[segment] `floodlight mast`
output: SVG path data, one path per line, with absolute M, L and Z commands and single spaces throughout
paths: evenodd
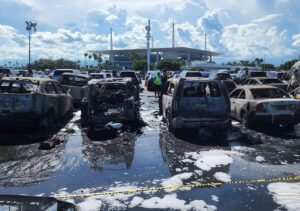
M 36 29 L 37 23 L 36 23 L 29 21 L 25 21 L 26 25 L 26 29 L 28 32 L 29 45 L 28 48 L 28 70 L 32 69 L 31 68 L 31 32 L 33 28 L 34 32 L 36 32 Z
M 148 25 L 145 27 L 146 31 L 147 48 L 147 71 L 150 71 L 150 43 L 151 35 L 150 33 L 151 29 L 150 24 L 150 20 L 148 20 Z

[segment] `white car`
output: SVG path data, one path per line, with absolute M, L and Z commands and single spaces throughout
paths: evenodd
M 198 77 L 196 78 L 202 77 L 202 75 L 200 71 L 183 71 L 181 72 L 179 77 L 181 78 L 188 77 Z
M 259 124 L 263 126 L 269 124 L 276 125 L 280 125 L 284 126 L 288 128 L 292 128 L 296 124 L 300 122 L 300 101 L 292 98 L 283 90 L 276 87 L 264 85 L 258 86 L 242 86 L 237 88 L 232 92 L 230 93 L 231 111 L 231 117 L 238 120 L 242 122 L 246 127 L 251 128 Z

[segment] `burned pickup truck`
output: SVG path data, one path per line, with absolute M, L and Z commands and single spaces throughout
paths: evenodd
M 135 87 L 133 83 L 131 78 L 113 78 L 115 79 L 95 80 L 90 80 L 88 87 L 88 97 L 84 99 L 82 105 L 81 122 L 83 126 L 104 126 L 108 123 L 112 122 L 117 123 L 121 123 L 136 122 L 138 118 L 138 112 L 139 98 L 136 97 L 138 92 Z
M 0 127 L 1 129 L 11 125 L 34 126 L 42 126 L 51 127 L 55 120 L 62 117 L 72 109 L 72 96 L 56 81 L 48 79 L 25 77 L 17 78 L 19 77 L 5 77 L 0 80 Z

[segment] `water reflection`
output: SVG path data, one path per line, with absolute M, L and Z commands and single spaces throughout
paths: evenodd
M 88 137 L 86 134 L 83 134 L 82 151 L 83 155 L 89 162 L 92 169 L 97 171 L 110 170 L 121 170 L 128 169 L 131 167 L 134 157 L 135 144 L 136 138 L 135 134 L 129 133 L 125 133 L 111 140 L 103 141 L 97 141 L 96 137 L 91 138 L 91 136 Z
M 189 179 L 184 182 L 191 183 L 199 183 L 199 182 L 203 183 L 214 182 L 218 181 L 215 176 L 216 172 L 221 172 L 228 175 L 230 165 L 228 164 L 222 165 L 222 161 L 220 163 L 221 165 L 217 165 L 213 167 L 206 170 L 200 168 L 196 165 L 197 159 L 191 159 L 188 155 L 198 155 L 202 152 L 207 152 L 211 150 L 211 147 L 207 146 L 199 145 L 176 138 L 174 135 L 166 131 L 162 130 L 160 134 L 160 141 L 159 139 L 162 154 L 164 159 L 167 164 L 172 175 L 183 173 L 192 172 L 193 176 Z M 219 151 L 222 152 L 224 148 Z
M 64 144 L 62 144 L 49 151 L 42 151 L 38 149 L 39 144 L 32 144 L 28 145 L 2 146 L 0 148 L 0 186 L 19 186 L 28 185 L 34 183 L 40 182 L 48 178 L 51 173 L 61 166 L 60 158 L 63 152 Z

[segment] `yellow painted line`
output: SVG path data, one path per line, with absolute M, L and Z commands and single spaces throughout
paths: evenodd
M 69 195 L 58 195 L 52 196 L 58 199 L 65 199 L 80 198 L 84 198 L 96 196 L 123 194 L 137 193 L 155 191 L 170 190 L 168 189 L 177 190 L 187 188 L 211 187 L 222 186 L 220 185 L 237 184 L 244 184 L 259 183 L 263 183 L 283 181 L 300 181 L 300 176 L 295 176 L 293 177 L 284 177 L 265 179 L 252 179 L 236 181 L 226 182 L 217 182 L 194 184 L 177 185 L 162 187 L 150 187 L 146 188 L 134 189 L 115 191 L 98 192 L 94 193 L 71 194 Z

